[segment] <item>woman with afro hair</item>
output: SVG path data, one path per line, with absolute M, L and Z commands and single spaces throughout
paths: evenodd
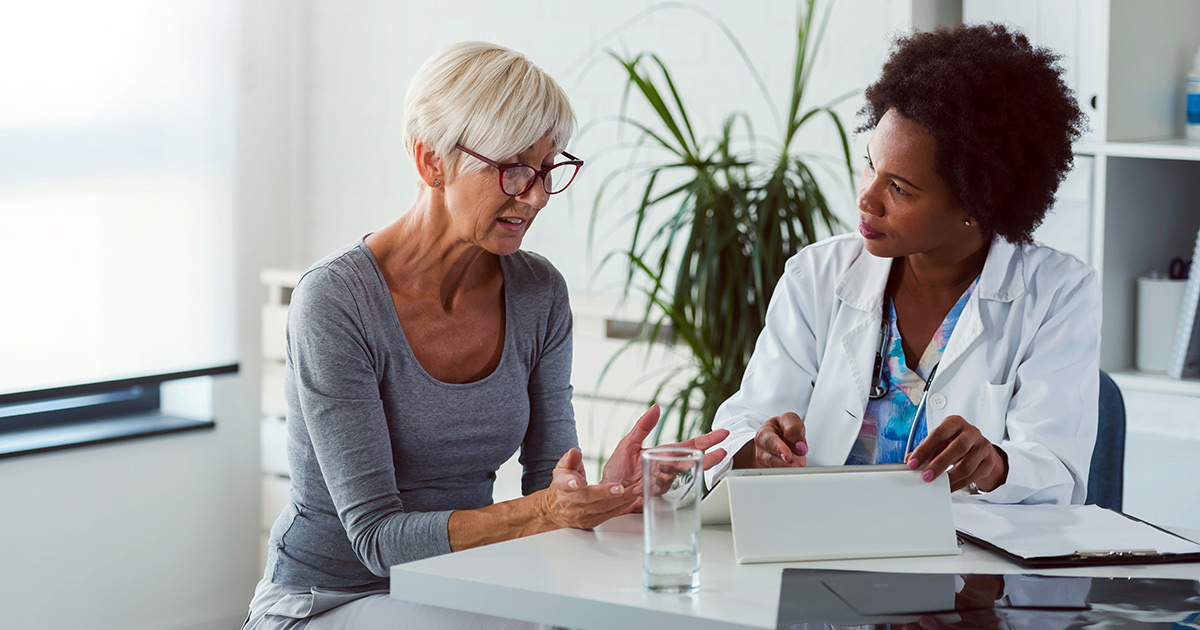
M 731 430 L 721 447 L 731 454 L 709 472 L 711 485 L 730 468 L 905 463 L 929 482 L 946 473 L 952 490 L 965 490 L 997 503 L 1083 503 L 1098 414 L 1098 366 L 1101 295 L 1095 271 L 1077 259 L 1031 240 L 1072 164 L 1072 145 L 1086 125 L 1053 51 L 1031 45 L 1025 36 L 997 24 L 922 32 L 898 40 L 877 82 L 867 89 L 861 132 L 871 132 L 858 188 L 859 231 L 811 245 L 788 261 L 740 389 L 719 409 L 713 427 Z

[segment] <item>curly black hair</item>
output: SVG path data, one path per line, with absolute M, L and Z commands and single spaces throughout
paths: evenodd
M 889 109 L 919 124 L 932 135 L 937 145 L 936 170 L 949 187 L 955 200 L 981 227 L 1014 243 L 1027 243 L 1053 203 L 1055 192 L 1073 163 L 1072 144 L 1085 129 L 1086 120 L 1071 89 L 1064 82 L 1057 52 L 1030 44 L 1025 35 L 995 23 L 917 33 L 897 40 L 878 80 L 866 90 L 867 105 L 858 113 L 866 119 L 859 132 L 872 130 Z

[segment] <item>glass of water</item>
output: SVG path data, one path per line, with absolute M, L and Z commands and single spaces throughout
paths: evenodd
M 702 469 L 701 464 L 703 454 L 700 450 L 674 447 L 657 447 L 643 450 L 644 532 L 644 586 L 652 591 L 685 593 L 695 591 L 699 585 L 699 540 L 701 523 L 700 510 Z

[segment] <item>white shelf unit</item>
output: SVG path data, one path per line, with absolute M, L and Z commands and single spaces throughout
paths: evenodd
M 1067 77 L 1091 119 L 1091 132 L 1076 146 L 1076 179 L 1088 181 L 1087 210 L 1070 223 L 1051 217 L 1035 237 L 1079 255 L 1099 271 L 1103 288 L 1102 368 L 1111 373 L 1125 395 L 1128 429 L 1125 472 L 1125 512 L 1165 525 L 1200 527 L 1200 461 L 1189 454 L 1200 448 L 1200 379 L 1178 380 L 1133 370 L 1136 347 L 1136 278 L 1152 271 L 1165 272 L 1172 257 L 1189 258 L 1200 223 L 1200 144 L 1183 139 L 1185 78 L 1200 42 L 1200 2 L 1189 0 L 1007 0 L 963 0 L 963 22 L 1005 21 L 1023 29 L 1033 42 L 1062 51 Z M 1088 232 L 1087 246 L 1066 246 L 1079 230 Z
M 268 269 L 260 272 L 260 280 L 267 288 L 267 299 L 261 309 L 262 356 L 260 416 L 260 468 L 261 472 L 260 533 L 261 537 L 260 564 L 265 564 L 269 533 L 272 526 L 289 499 L 290 491 L 290 474 L 286 445 L 286 420 L 287 408 L 284 396 L 283 380 L 286 358 L 286 335 L 287 311 L 292 292 L 301 274 L 293 271 Z

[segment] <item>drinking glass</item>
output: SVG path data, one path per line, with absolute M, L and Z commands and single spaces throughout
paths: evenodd
M 696 449 L 669 447 L 657 447 L 643 450 L 644 532 L 644 564 L 643 579 L 645 587 L 653 591 L 685 593 L 695 591 L 699 585 L 699 539 L 701 523 L 700 509 L 702 469 L 701 465 L 703 453 Z

